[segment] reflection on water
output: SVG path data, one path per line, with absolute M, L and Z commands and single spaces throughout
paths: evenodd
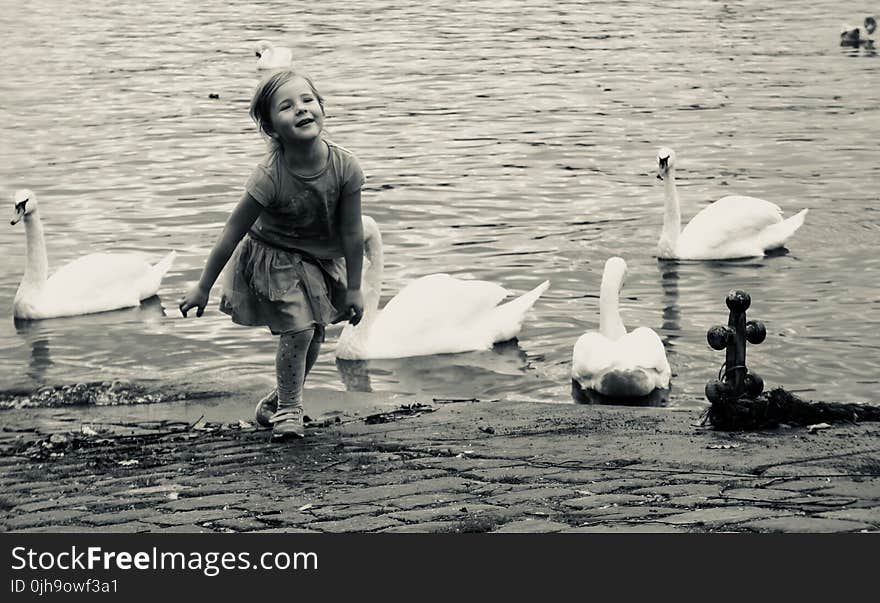
M 678 298 L 679 294 L 678 285 L 679 278 L 677 261 L 659 260 L 658 265 L 663 296 L 663 304 L 661 336 L 668 357 L 674 353 L 674 342 L 680 336 L 681 326 L 681 312 Z
M 359 392 L 374 392 L 370 379 L 370 373 L 367 360 L 352 360 L 336 358 L 336 367 L 346 391 Z
M 59 369 L 70 376 L 62 381 L 89 381 L 101 377 L 100 373 L 104 371 L 108 355 L 112 357 L 112 362 L 121 365 L 137 365 L 138 359 L 153 356 L 157 351 L 150 347 L 149 338 L 144 337 L 143 330 L 160 329 L 167 316 L 160 296 L 152 296 L 136 307 L 100 313 L 41 320 L 28 320 L 14 319 L 14 346 L 10 348 L 22 358 L 29 354 L 30 359 L 25 375 L 4 374 L 7 387 L 36 387 L 61 381 L 51 373 Z M 127 378 L 147 378 L 155 375 L 135 369 L 135 374 L 126 375 Z M 108 378 L 117 378 L 121 373 L 110 370 Z
M 448 5 L 365 1 L 356 8 L 335 0 L 299 7 L 296 21 L 278 21 L 275 1 L 256 12 L 246 4 L 157 1 L 95 0 L 86 12 L 76 3 L 49 0 L 38 3 L 6 3 L 5 53 L 0 53 L 0 201 L 25 186 L 39 194 L 51 267 L 92 251 L 140 251 L 157 260 L 172 248 L 179 254 L 157 297 L 134 309 L 20 325 L 11 320 L 12 299 L 22 273 L 26 245 L 22 228 L 0 227 L 0 378 L 0 389 L 96 379 L 156 379 L 173 382 L 192 378 L 271 381 L 276 343 L 266 330 L 237 327 L 217 310 L 217 289 L 203 318 L 183 320 L 174 304 L 198 277 L 208 252 L 265 146 L 246 110 L 257 77 L 251 43 L 262 38 L 294 48 L 326 99 L 331 138 L 356 153 L 365 171 L 364 208 L 383 228 L 386 291 L 398 291 L 418 276 L 439 272 L 496 282 L 519 294 L 546 278 L 552 283 L 528 316 L 515 347 L 457 355 L 351 364 L 333 362 L 338 329 L 332 329 L 306 387 L 570 402 L 571 348 L 581 333 L 597 327 L 599 282 L 606 258 L 621 255 L 630 267 L 620 311 L 625 324 L 652 327 L 665 343 L 673 374 L 669 406 L 705 405 L 703 386 L 718 370 L 718 357 L 706 344 L 706 329 L 726 319 L 725 294 L 734 288 L 752 295 L 751 315 L 767 324 L 768 339 L 748 356 L 769 387 L 814 388 L 816 399 L 875 402 L 880 368 L 880 341 L 864 335 L 880 328 L 878 283 L 880 215 L 876 202 L 880 118 L 874 49 L 839 47 L 841 8 L 836 0 L 722 3 L 669 0 L 661 12 L 649 3 L 482 0 Z M 656 151 L 665 145 L 677 152 L 683 222 L 724 194 L 752 195 L 778 203 L 788 216 L 806 206 L 811 212 L 785 252 L 758 259 L 724 262 L 659 262 L 653 255 L 663 222 L 663 187 L 655 178 Z M 797 35 L 778 36 L 793 21 Z
M 24 343 L 29 352 L 29 358 L 27 375 L 34 384 L 44 384 L 44 376 L 47 370 L 54 364 L 51 358 L 50 337 L 46 332 L 45 321 L 27 321 L 15 319 L 14 324 L 16 332 Z
M 53 364 L 51 357 L 48 338 L 38 338 L 30 341 L 31 352 L 27 375 L 34 383 L 42 383 L 44 374 Z
M 408 394 L 460 397 L 497 397 L 510 389 L 510 384 L 506 378 L 521 379 L 531 368 L 529 358 L 515 339 L 497 344 L 489 351 L 424 356 L 395 359 L 353 360 L 336 359 L 337 371 L 347 391 L 372 392 L 376 389 Z

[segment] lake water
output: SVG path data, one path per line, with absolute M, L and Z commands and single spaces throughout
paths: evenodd
M 383 229 L 386 263 L 384 301 L 417 276 L 437 272 L 495 281 L 519 293 L 548 278 L 552 286 L 536 305 L 517 342 L 487 352 L 337 365 L 333 353 L 338 330 L 332 328 L 307 388 L 569 402 L 571 348 L 582 331 L 597 328 L 598 290 L 604 261 L 613 254 L 626 258 L 630 268 L 621 303 L 625 324 L 654 327 L 665 342 L 673 373 L 672 406 L 704 406 L 703 385 L 716 374 L 724 356 L 706 345 L 706 329 L 728 319 L 724 298 L 730 288 L 746 289 L 754 299 L 748 316 L 767 324 L 767 341 L 749 348 L 748 363 L 771 386 L 782 385 L 812 399 L 875 402 L 880 364 L 878 279 L 880 96 L 877 55 L 868 49 L 838 47 L 841 23 L 860 23 L 877 5 L 826 0 L 788 2 L 671 0 L 661 4 L 615 0 L 581 3 L 494 0 L 460 3 L 370 1 L 356 5 L 330 0 L 313 4 L 99 0 L 83 3 L 53 1 L 4 4 L 4 51 L 0 56 L 0 184 L 11 216 L 13 190 L 30 187 L 40 199 L 51 269 L 86 253 L 110 249 L 143 251 L 156 260 L 172 248 L 180 254 L 156 297 L 137 309 L 14 325 L 10 306 L 23 270 L 25 239 L 22 226 L 0 228 L 0 386 L 5 389 L 101 379 L 157 379 L 164 383 L 273 377 L 275 341 L 263 330 L 238 327 L 217 311 L 218 287 L 203 318 L 180 319 L 176 301 L 199 276 L 204 259 L 265 146 L 246 112 L 258 76 L 251 44 L 262 37 L 294 48 L 298 65 L 311 74 L 327 100 L 329 134 L 357 154 L 367 175 L 363 207 Z M 666 145 L 678 151 L 678 187 L 685 221 L 714 199 L 732 193 L 763 197 L 780 204 L 788 215 L 809 207 L 809 216 L 784 253 L 758 259 L 724 262 L 658 262 L 653 254 L 662 223 L 663 188 L 655 176 L 657 148 Z

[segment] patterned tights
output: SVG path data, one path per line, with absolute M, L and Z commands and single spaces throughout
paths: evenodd
M 318 326 L 314 330 L 310 330 L 281 334 L 276 355 L 276 373 L 278 400 L 278 411 L 302 406 L 302 397 L 305 378 L 313 366 L 319 354 L 323 337 L 323 327 Z

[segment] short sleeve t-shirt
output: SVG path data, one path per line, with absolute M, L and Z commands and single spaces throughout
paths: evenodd
M 322 260 L 344 257 L 338 225 L 338 204 L 342 198 L 360 189 L 364 182 L 364 175 L 355 156 L 349 151 L 327 140 L 329 156 L 324 168 L 314 175 L 300 176 L 290 170 L 278 150 L 271 150 L 254 170 L 246 184 L 246 191 L 265 208 L 251 228 L 253 234 L 268 243 L 286 249 L 302 250 Z

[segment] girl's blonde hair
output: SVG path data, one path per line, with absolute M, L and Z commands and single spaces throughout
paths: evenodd
M 272 97 L 278 89 L 293 78 L 300 77 L 306 81 L 319 104 L 321 111 L 325 113 L 323 96 L 319 93 L 311 79 L 306 75 L 291 69 L 284 69 L 270 73 L 261 80 L 254 93 L 250 104 L 249 113 L 251 117 L 257 124 L 265 135 L 273 139 L 274 130 L 272 129 L 270 109 Z

